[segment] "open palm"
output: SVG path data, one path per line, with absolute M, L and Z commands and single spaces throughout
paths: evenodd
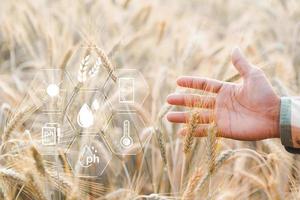
M 201 118 L 201 123 L 198 124 L 194 136 L 205 136 L 208 126 L 212 119 L 216 122 L 220 136 L 240 140 L 257 140 L 275 137 L 279 137 L 279 116 L 280 98 L 275 93 L 262 70 L 251 64 L 244 58 L 239 49 L 235 49 L 232 56 L 232 60 L 233 64 L 243 78 L 243 83 L 239 84 L 235 84 L 201 77 L 181 77 L 176 81 L 179 86 L 197 89 L 212 92 L 218 95 L 212 96 L 184 94 L 173 94 L 169 95 L 167 101 L 171 104 L 185 106 L 200 106 L 204 108 L 198 114 Z M 170 112 L 167 117 L 169 121 L 177 123 L 187 123 L 191 115 L 187 112 Z M 187 130 L 182 128 L 181 134 L 185 134 Z

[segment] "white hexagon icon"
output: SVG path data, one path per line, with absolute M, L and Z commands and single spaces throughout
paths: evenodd
M 95 135 L 105 128 L 112 114 L 112 107 L 110 103 L 107 98 L 103 94 L 103 93 L 98 90 L 79 90 L 79 92 L 70 100 L 67 111 L 67 114 L 76 130 L 82 134 L 89 134 L 89 135 L 93 134 Z
M 147 134 L 147 128 L 143 120 L 137 113 L 133 112 L 128 112 L 126 113 L 117 113 L 113 115 L 108 125 L 104 131 L 107 141 L 111 148 L 114 153 L 120 155 L 135 155 L 141 151 L 143 146 L 151 135 Z
M 68 117 L 64 116 L 60 113 L 52 113 L 38 112 L 34 121 L 29 131 L 32 138 L 33 142 L 39 151 L 44 155 L 58 155 L 59 151 L 65 152 L 68 147 L 72 142 L 77 134 L 72 126 Z
M 66 68 L 70 73 L 70 75 L 75 84 L 81 82 L 81 89 L 91 90 L 102 89 L 106 83 L 110 81 L 110 74 L 106 67 L 104 66 L 101 59 L 98 54 L 95 46 L 86 45 L 88 46 L 82 46 L 75 51 Z
M 77 137 L 67 150 L 66 154 L 68 162 L 72 169 L 75 176 L 82 177 L 96 177 L 102 175 L 102 174 L 112 158 L 112 154 L 109 148 L 106 144 L 102 137 L 98 135 L 98 136 L 83 135 Z
M 142 105 L 149 94 L 149 87 L 144 77 L 140 71 L 136 69 L 131 69 L 123 68 L 116 71 L 117 75 L 117 79 L 116 83 L 106 83 L 105 88 L 106 96 L 108 96 L 112 105 L 113 105 L 115 110 L 122 111 L 135 111 L 135 105 Z
M 64 109 L 68 100 L 68 91 L 72 91 L 74 85 L 69 76 L 67 72 L 61 69 L 57 69 L 53 68 L 54 69 L 41 69 L 35 76 L 28 89 L 29 96 L 30 96 L 34 103 L 41 111 L 48 112 L 62 112 Z

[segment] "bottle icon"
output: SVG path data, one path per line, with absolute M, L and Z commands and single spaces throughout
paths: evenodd
M 80 127 L 84 128 L 88 128 L 94 124 L 94 117 L 92 111 L 89 106 L 85 103 L 84 103 L 80 109 L 80 111 L 78 113 L 77 118 L 77 122 Z
M 133 143 L 133 140 L 131 136 L 130 135 L 130 122 L 129 120 L 125 120 L 123 123 L 123 136 L 121 138 L 120 143 L 123 148 L 127 148 L 126 149 L 131 147 Z

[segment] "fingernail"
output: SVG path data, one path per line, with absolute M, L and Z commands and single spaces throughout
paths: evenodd
M 169 94 L 166 99 L 167 102 L 169 102 L 172 98 L 176 97 L 176 94 L 172 93 L 173 94 Z
M 236 46 L 233 50 L 232 53 L 233 57 L 244 57 L 244 55 L 240 47 Z
M 179 84 L 180 84 L 181 80 L 182 82 L 183 76 L 181 76 L 177 78 L 176 83 Z

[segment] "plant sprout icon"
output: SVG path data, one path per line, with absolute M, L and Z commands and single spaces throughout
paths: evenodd
M 94 117 L 92 111 L 89 106 L 85 103 L 84 103 L 80 109 L 80 111 L 78 113 L 77 118 L 77 122 L 80 127 L 84 128 L 88 128 L 94 124 Z
M 132 146 L 133 142 L 133 140 L 130 135 L 130 124 L 129 120 L 125 120 L 123 123 L 123 136 L 121 138 L 120 143 L 123 148 L 130 148 Z

